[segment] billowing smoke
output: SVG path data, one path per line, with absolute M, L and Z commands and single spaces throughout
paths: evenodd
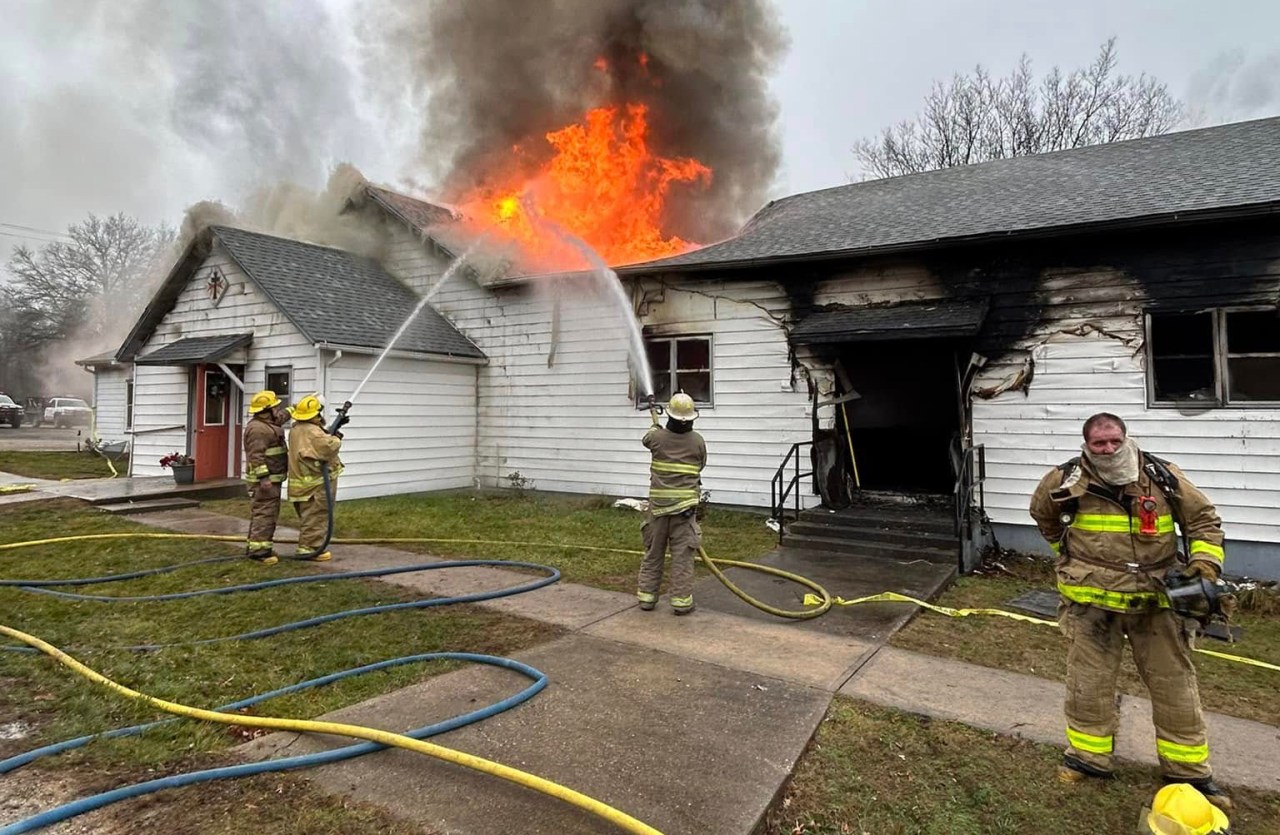
M 405 3 L 395 0 L 368 0 L 362 11 L 366 22 L 367 67 L 380 62 L 385 100 L 393 105 L 408 96 L 428 114 L 421 141 L 421 163 L 436 177 L 445 200 L 484 186 L 490 177 L 510 177 L 514 146 L 535 147 L 546 133 L 580 120 L 588 108 L 633 101 L 648 105 L 652 150 L 667 157 L 693 157 L 713 169 L 713 183 L 707 191 L 687 190 L 672 199 L 666 223 L 672 233 L 702 242 L 725 236 L 763 202 L 780 160 L 776 105 L 767 89 L 767 76 L 785 49 L 786 38 L 767 0 L 481 0 Z

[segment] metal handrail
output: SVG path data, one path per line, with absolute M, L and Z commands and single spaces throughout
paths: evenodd
M 788 497 L 798 484 L 801 478 L 814 476 L 814 470 L 800 473 L 800 447 L 813 445 L 812 439 L 794 443 L 771 480 L 771 516 L 778 524 L 778 544 L 782 544 L 785 528 L 785 505 Z M 786 468 L 794 457 L 794 473 L 784 488 L 783 484 Z M 795 514 L 798 519 L 800 512 L 800 494 L 798 489 L 795 493 Z
M 954 521 L 956 534 L 960 541 L 962 564 L 965 544 L 970 535 L 971 514 L 975 509 L 980 513 L 985 514 L 985 445 L 980 445 L 963 447 L 958 456 L 956 481 L 954 487 Z M 975 493 L 977 498 L 976 507 L 974 503 Z

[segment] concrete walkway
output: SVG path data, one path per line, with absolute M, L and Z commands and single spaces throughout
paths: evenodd
M 552 683 L 539 696 L 511 712 L 432 740 L 560 782 L 633 815 L 669 835 L 717 833 L 747 835 L 758 826 L 837 694 L 1057 745 L 1062 743 L 1062 685 L 1031 676 L 1014 674 L 883 646 L 886 624 L 896 629 L 914 607 L 881 603 L 893 616 L 872 618 L 871 634 L 847 625 L 834 630 L 821 622 L 782 622 L 761 618 L 738 601 L 707 597 L 691 617 L 674 618 L 664 604 L 655 612 L 639 612 L 631 596 L 563 582 L 534 592 L 478 605 L 562 627 L 564 636 L 515 656 L 547 673 Z M 389 751 L 305 773 L 314 783 L 337 794 L 373 803 L 409 820 L 446 833 L 598 833 L 609 826 L 556 800 L 448 764 L 400 751 Z M 520 677 L 508 671 L 474 667 L 445 674 L 324 717 L 405 731 L 499 699 L 524 685 Z M 1219 715 L 1209 715 L 1217 775 L 1225 783 L 1280 792 L 1280 728 Z M 391 577 L 387 581 L 431 596 L 461 594 L 527 581 L 528 575 L 494 569 L 452 569 Z M 1118 742 L 1120 756 L 1154 765 L 1154 739 L 1146 699 L 1124 698 Z M 242 534 L 244 522 L 197 509 L 133 517 L 148 524 L 188 532 Z M 374 546 L 342 546 L 323 570 L 339 571 L 430 561 L 421 555 Z M 329 738 L 276 734 L 241 747 L 246 758 L 300 753 L 346 743 Z M 831 585 L 830 592 L 852 598 L 851 590 Z

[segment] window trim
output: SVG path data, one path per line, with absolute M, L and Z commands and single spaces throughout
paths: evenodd
M 1144 354 L 1146 362 L 1145 376 L 1147 409 L 1198 409 L 1202 408 L 1237 409 L 1280 409 L 1280 400 L 1238 400 L 1233 402 L 1230 397 L 1229 362 L 1227 316 L 1232 313 L 1251 312 L 1275 313 L 1275 307 L 1262 305 L 1239 305 L 1193 310 L 1144 311 Z M 1152 321 L 1154 316 L 1169 315 L 1189 315 L 1207 314 L 1211 317 L 1215 400 L 1211 401 L 1193 401 L 1157 400 L 1155 393 L 1155 359 L 1152 348 Z M 1238 357 L 1248 356 L 1280 357 L 1280 352 L 1263 352 L 1258 354 L 1234 355 Z
M 666 342 L 669 346 L 671 364 L 667 373 L 673 375 L 678 374 L 676 343 L 683 340 L 705 340 L 708 344 L 708 360 L 706 372 L 708 376 L 709 400 L 695 400 L 695 405 L 700 408 L 714 409 L 715 395 L 715 341 L 713 333 L 705 332 L 681 333 L 657 332 L 642 333 L 642 342 L 646 350 L 650 343 Z M 641 406 L 646 405 L 643 401 L 643 397 L 637 392 L 636 403 Z M 673 394 L 677 377 L 671 379 Z
M 131 376 L 125 379 L 125 405 L 126 415 L 125 428 L 126 432 L 133 432 L 133 427 L 135 410 L 134 405 L 136 387 L 134 378 Z
M 280 392 L 276 391 L 277 396 L 280 396 L 283 401 L 287 402 L 292 398 L 293 394 L 292 390 L 294 374 L 293 365 L 283 366 L 264 366 L 264 382 L 263 389 L 275 391 L 271 386 L 269 380 L 269 376 L 283 374 L 288 376 L 290 391 L 285 393 L 282 397 Z

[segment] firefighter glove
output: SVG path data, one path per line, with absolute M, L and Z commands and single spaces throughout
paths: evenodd
M 1182 569 L 1182 575 L 1189 578 L 1202 577 L 1212 582 L 1218 579 L 1221 572 L 1219 566 L 1214 562 L 1204 559 L 1195 559 Z

